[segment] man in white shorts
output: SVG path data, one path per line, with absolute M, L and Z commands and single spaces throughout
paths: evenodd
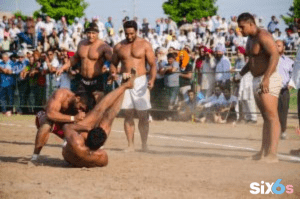
M 145 40 L 137 36 L 137 23 L 134 21 L 128 21 L 123 24 L 124 27 L 126 39 L 117 44 L 114 48 L 110 70 L 111 74 L 111 77 L 116 77 L 117 67 L 120 61 L 122 63 L 121 72 L 123 76 L 130 73 L 131 69 L 135 67 L 137 71 L 137 77 L 134 82 L 134 88 L 132 89 L 126 90 L 121 108 L 125 110 L 125 116 L 124 127 L 128 142 L 128 149 L 125 151 L 134 151 L 134 134 L 135 126 L 133 118 L 134 118 L 134 111 L 136 110 L 139 121 L 138 127 L 140 132 L 143 152 L 147 150 L 147 140 L 149 129 L 148 114 L 148 110 L 151 109 L 149 89 L 153 87 L 156 75 L 156 69 L 155 56 L 151 44 Z M 146 62 L 150 65 L 150 71 L 149 80 L 147 80 L 146 73 Z

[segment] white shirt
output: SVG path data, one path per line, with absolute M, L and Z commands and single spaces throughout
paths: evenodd
M 77 25 L 75 22 L 73 25 L 72 29 L 73 33 L 76 32 L 78 32 L 78 28 L 80 28 L 80 33 L 82 33 L 84 28 L 83 29 L 83 25 L 82 24 L 78 22 Z
M 228 31 L 228 26 L 226 22 L 222 22 L 220 25 L 220 30 L 221 28 L 220 32 L 225 33 L 229 32 Z M 223 31 L 223 29 L 224 29 L 224 30 Z
M 289 86 L 291 86 L 297 89 L 300 89 L 300 49 L 299 47 L 297 53 L 296 58 L 294 64 L 292 75 L 292 77 L 289 83 Z
M 103 39 L 104 37 L 105 26 L 104 25 L 101 21 L 98 21 L 97 23 L 99 31 L 99 36 L 98 34 L 99 39 Z
M 48 37 L 52 32 L 54 27 L 54 24 L 51 22 L 47 23 L 45 23 L 45 29 Z
M 10 29 L 9 32 L 11 38 L 13 38 L 17 37 L 17 34 L 21 32 L 16 26 L 14 29 Z
M 41 32 L 41 29 L 44 28 L 45 28 L 45 23 L 43 21 L 39 21 L 35 26 L 35 31 L 37 32 Z M 51 31 L 52 33 L 52 30 Z
M 206 22 L 207 24 L 207 28 L 211 33 L 213 29 L 213 22 L 214 21 L 210 20 Z

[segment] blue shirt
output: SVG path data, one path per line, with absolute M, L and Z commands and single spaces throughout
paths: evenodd
M 2 87 L 6 87 L 14 85 L 14 79 L 13 75 L 11 75 L 0 73 L 0 86 Z M 6 69 L 12 70 L 13 68 L 13 62 L 10 60 L 9 59 L 6 63 L 3 61 L 0 62 L 0 67 Z
M 105 27 L 108 31 L 109 28 L 113 28 L 113 26 L 112 22 L 107 22 L 105 23 Z
M 282 56 L 280 56 L 280 58 L 279 62 L 280 62 L 278 67 L 278 71 L 282 78 L 282 82 L 283 88 L 287 88 L 287 87 L 292 76 L 293 67 L 294 61 L 284 55 Z
M 278 22 L 276 22 L 272 20 L 268 25 L 268 31 L 272 33 L 275 32 L 275 29 L 278 28 Z
M 220 81 L 225 82 L 226 80 L 230 80 L 230 68 L 231 64 L 228 58 L 224 55 L 223 55 L 221 59 L 221 60 L 216 63 L 215 73 L 216 73 L 215 75 L 216 81 Z

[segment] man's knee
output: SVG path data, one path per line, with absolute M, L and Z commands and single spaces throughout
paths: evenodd
M 137 111 L 137 113 L 139 121 L 144 123 L 148 123 L 149 117 L 148 111 Z
M 129 123 L 132 124 L 133 123 L 134 125 L 134 120 L 133 122 L 134 116 L 134 110 L 125 110 L 124 115 L 125 113 L 125 123 Z

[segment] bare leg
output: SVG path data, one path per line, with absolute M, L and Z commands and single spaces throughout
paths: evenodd
M 38 159 L 37 158 L 37 157 L 40 153 L 43 147 L 47 142 L 48 141 L 51 128 L 51 127 L 48 123 L 44 123 L 38 130 L 36 136 L 35 142 L 34 153 L 32 159 L 33 161 Z
M 123 100 L 124 94 L 122 94 L 108 110 L 107 109 L 101 121 L 100 122 L 99 126 L 103 129 L 104 129 L 107 134 L 108 137 L 111 131 L 111 127 L 113 122 L 115 118 L 119 112 L 121 107 L 121 104 Z
M 134 118 L 134 110 L 132 109 L 129 109 L 125 110 L 125 116 L 124 125 L 125 133 L 127 137 L 128 143 L 128 149 L 125 151 L 130 152 L 134 151 L 134 136 L 135 126 L 133 116 Z
M 264 110 L 265 115 L 264 122 L 267 123 L 267 127 L 269 132 L 265 133 L 267 134 L 267 138 L 266 138 L 268 141 L 265 147 L 265 161 L 269 163 L 278 162 L 277 153 L 279 138 L 281 130 L 278 113 L 278 98 L 269 94 L 262 94 L 261 97 L 262 103 L 264 107 L 265 112 Z
M 149 111 L 137 111 L 137 113 L 139 120 L 138 126 L 141 138 L 142 144 L 142 149 L 143 151 L 147 151 L 148 150 L 147 145 L 147 141 L 149 130 L 148 112 Z
M 265 146 L 267 142 L 267 134 L 268 128 L 267 130 L 267 125 L 264 121 L 263 125 L 262 138 L 262 143 L 260 151 L 251 157 L 251 159 L 255 160 L 259 160 L 263 158 L 265 149 L 266 148 Z M 261 113 L 264 120 L 265 122 L 265 118 L 263 106 L 259 95 L 254 95 L 256 103 Z

